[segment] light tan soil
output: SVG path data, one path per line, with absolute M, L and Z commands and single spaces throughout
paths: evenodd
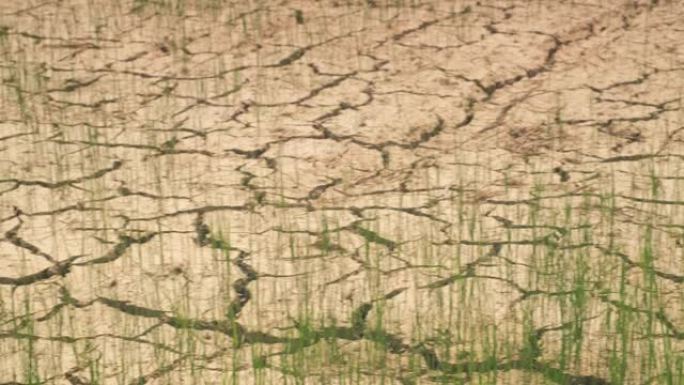
M 377 1 L 63 0 L 0 3 L 0 384 L 374 383 L 571 384 L 682 384 L 684 251 L 684 105 L 684 4 L 680 1 Z

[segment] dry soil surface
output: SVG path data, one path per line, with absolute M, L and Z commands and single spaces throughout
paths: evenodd
M 0 384 L 432 384 L 684 384 L 684 195 L 684 3 L 677 0 L 383 1 L 61 0 L 3 1 L 0 11 Z

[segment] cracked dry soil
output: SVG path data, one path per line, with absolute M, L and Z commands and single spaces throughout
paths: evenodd
M 28 0 L 0 2 L 0 384 L 473 384 L 684 384 L 684 196 L 684 108 L 684 3 L 678 0 L 628 1 L 428 1 Z

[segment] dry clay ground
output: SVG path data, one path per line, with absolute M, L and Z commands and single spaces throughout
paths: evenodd
M 382 1 L 108 1 L 103 0 L 3 1 L 0 5 L 0 384 L 234 384 L 241 383 L 374 384 L 683 384 L 684 188 L 684 4 L 680 1 Z

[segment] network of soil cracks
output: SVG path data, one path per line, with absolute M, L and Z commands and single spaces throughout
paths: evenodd
M 684 195 L 684 3 L 678 0 L 532 0 L 528 1 L 402 0 L 132 0 L 6 0 L 0 8 L 0 384 L 428 384 L 558 384 L 563 385 L 684 384 Z

